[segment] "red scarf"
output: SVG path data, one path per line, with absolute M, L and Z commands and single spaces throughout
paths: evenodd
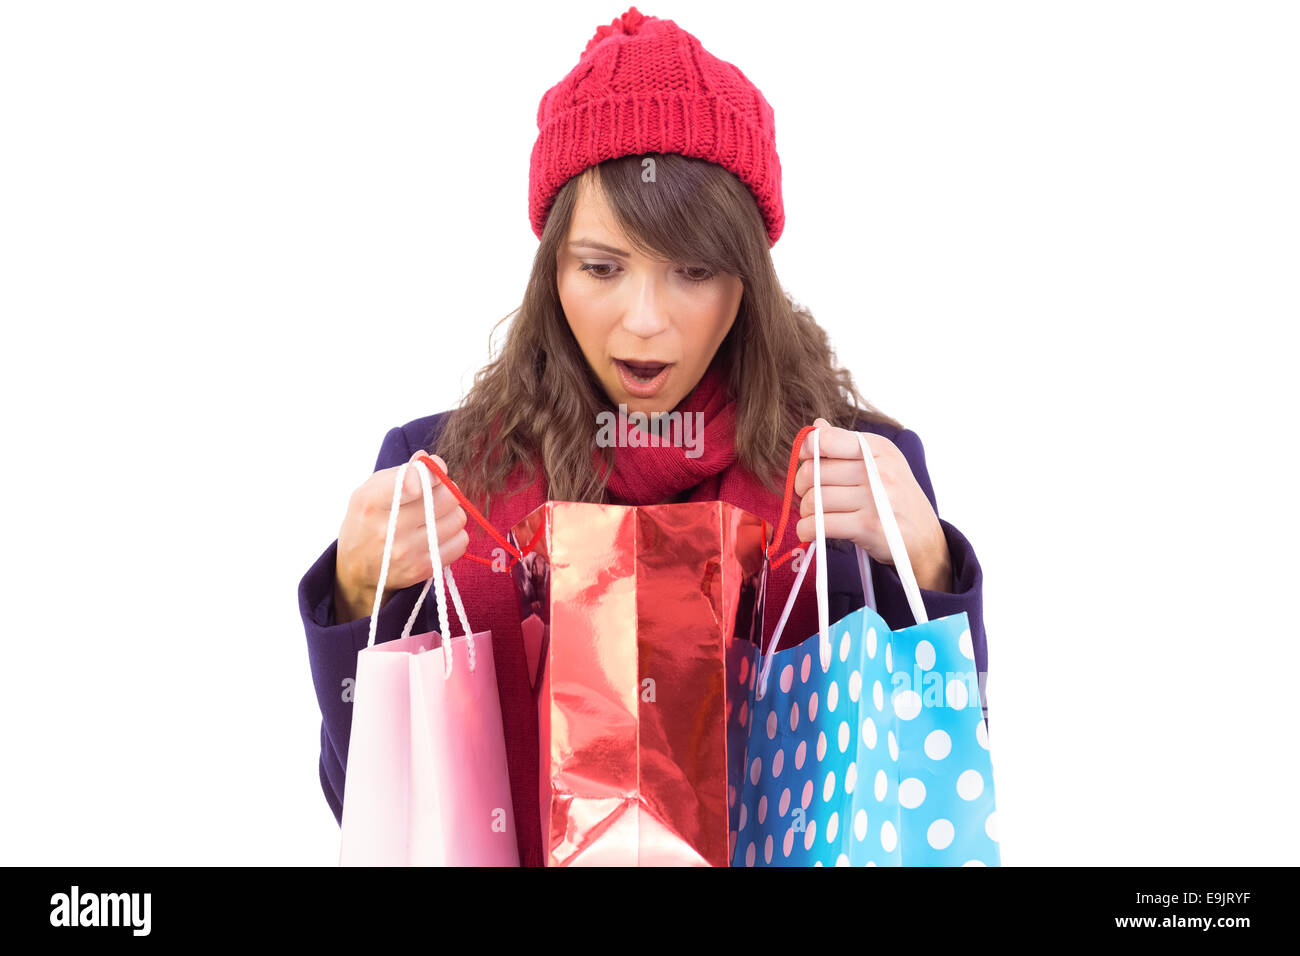
M 769 491 L 738 462 L 734 445 L 735 404 L 728 392 L 725 368 L 715 360 L 695 388 L 674 410 L 686 413 L 703 412 L 702 454 L 692 459 L 685 444 L 654 447 L 618 447 L 608 485 L 608 504 L 634 505 L 667 502 L 686 491 L 685 501 L 725 500 L 777 526 L 780 520 L 782 497 Z M 491 630 L 514 803 L 523 865 L 543 865 L 538 799 L 539 764 L 537 719 L 520 626 L 519 608 L 512 576 L 475 561 L 456 561 L 453 571 L 471 625 L 477 631 Z M 517 469 L 508 482 L 505 494 L 495 495 L 487 520 L 502 535 L 547 500 L 544 471 L 539 464 L 537 478 L 530 486 Z M 790 560 L 775 568 L 769 567 L 763 638 L 768 643 L 796 576 Z M 781 646 L 792 646 L 817 631 L 816 597 L 811 582 L 806 581 L 788 620 Z M 469 555 L 500 557 L 499 545 L 471 518 L 467 525 Z M 806 544 L 800 542 L 795 531 L 798 518 L 796 500 L 775 556 Z M 600 468 L 596 454 L 592 468 Z

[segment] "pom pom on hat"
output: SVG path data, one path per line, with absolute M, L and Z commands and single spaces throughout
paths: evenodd
M 598 27 L 596 33 L 587 44 L 584 50 L 584 55 L 604 39 L 614 34 L 635 35 L 641 24 L 646 19 L 633 5 L 623 14 L 609 24 Z

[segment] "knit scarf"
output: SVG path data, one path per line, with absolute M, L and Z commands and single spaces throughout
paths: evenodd
M 703 436 L 695 435 L 692 444 L 617 447 L 608 485 L 608 504 L 640 505 L 679 501 L 725 501 L 765 520 L 775 528 L 779 523 L 782 500 L 739 463 L 734 443 L 736 407 L 727 387 L 725 367 L 716 358 L 698 384 L 674 409 L 698 422 L 694 413 L 702 412 Z M 456 561 L 453 571 L 470 623 L 476 632 L 491 630 L 515 809 L 524 865 L 544 865 L 538 811 L 538 739 L 537 716 L 520 624 L 519 606 L 512 575 L 473 561 Z M 502 535 L 547 500 L 545 472 L 539 465 L 536 480 L 529 484 L 518 469 L 507 483 L 505 494 L 495 495 L 486 520 Z M 763 637 L 768 643 L 796 576 L 790 560 L 768 571 Z M 811 581 L 807 581 L 796 600 L 781 640 L 781 647 L 793 646 L 817 630 L 816 598 Z M 471 518 L 467 525 L 468 553 L 490 558 L 500 546 Z M 796 533 L 798 499 L 794 500 L 777 556 L 802 545 Z M 698 458 L 687 455 L 702 444 Z M 593 469 L 600 469 L 598 456 L 593 456 Z

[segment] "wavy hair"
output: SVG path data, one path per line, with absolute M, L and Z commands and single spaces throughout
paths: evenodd
M 650 154 L 656 163 L 656 189 L 644 188 L 641 154 L 609 159 L 572 178 L 560 189 L 548 214 L 521 305 L 496 323 L 489 336 L 489 362 L 477 372 L 462 405 L 452 412 L 432 452 L 442 456 L 461 490 L 484 512 L 519 465 L 531 482 L 540 459 L 551 500 L 606 502 L 606 485 L 616 449 L 597 445 L 597 414 L 617 410 L 583 355 L 562 310 L 557 283 L 557 257 L 567 238 L 580 182 L 600 189 L 632 244 L 645 254 L 739 276 L 744 289 L 734 324 L 717 351 L 729 370 L 728 388 L 736 404 L 735 444 L 738 461 L 775 494 L 781 494 L 796 431 L 820 416 L 838 427 L 855 428 L 855 418 L 903 427 L 866 401 L 858 392 L 848 371 L 837 366 L 827 335 L 808 310 L 797 305 L 778 282 L 763 218 L 747 186 L 721 165 L 677 154 Z M 497 329 L 513 316 L 500 350 L 491 345 Z M 591 464 L 598 451 L 608 467 L 603 478 Z

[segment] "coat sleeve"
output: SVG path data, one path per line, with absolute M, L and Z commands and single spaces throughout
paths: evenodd
M 982 609 L 982 571 L 972 546 L 966 537 L 939 513 L 933 485 L 927 469 L 923 447 L 919 435 L 908 429 L 903 429 L 892 439 L 906 458 L 914 476 L 935 510 L 947 542 L 953 571 L 953 592 L 948 593 L 921 588 L 922 601 L 929 616 L 933 619 L 965 612 L 969 621 L 983 714 L 986 724 L 988 720 L 987 677 L 987 644 Z M 884 564 L 871 559 L 871 569 L 879 613 L 892 628 L 903 628 L 915 623 L 897 571 L 892 564 Z M 851 607 L 862 607 L 861 584 L 853 581 L 857 603 Z
M 368 645 L 370 616 L 342 624 L 335 623 L 333 590 L 338 542 L 337 538 L 319 557 L 299 582 L 298 599 L 305 631 L 312 678 L 322 717 L 320 744 L 319 778 L 327 802 L 341 826 L 345 775 L 352 714 L 351 703 L 358 652 Z M 375 639 L 378 643 L 398 638 L 423 586 L 418 584 L 396 592 L 380 610 Z M 374 471 L 394 467 L 410 459 L 413 452 L 401 427 L 390 430 L 382 442 Z M 438 629 L 435 601 L 425 600 L 414 634 Z

